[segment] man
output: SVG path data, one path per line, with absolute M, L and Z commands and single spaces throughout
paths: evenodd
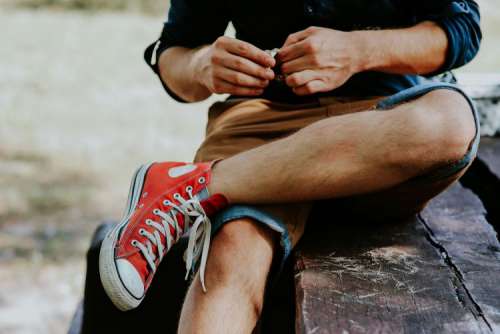
M 100 262 L 101 279 L 108 294 L 117 307 L 126 310 L 136 307 L 141 301 L 163 256 L 183 233 L 190 235 L 186 256 L 187 272 L 196 272 L 181 313 L 179 333 L 250 333 L 258 321 L 269 276 L 279 272 L 280 265 L 301 238 L 312 202 L 324 199 L 340 202 L 354 214 L 379 215 L 379 219 L 407 217 L 421 210 L 429 200 L 458 179 L 468 167 L 475 156 L 479 140 L 477 115 L 469 98 L 455 86 L 423 79 L 463 65 L 476 56 L 481 38 L 478 6 L 474 1 L 322 0 L 225 1 L 172 0 L 169 16 L 159 41 L 146 50 L 148 60 L 156 47 L 152 65 L 168 93 L 179 102 L 202 101 L 214 93 L 227 93 L 231 95 L 226 101 L 214 103 L 209 111 L 206 138 L 196 154 L 195 163 L 166 162 L 143 165 L 133 178 L 125 219 L 106 237 L 101 249 Z M 236 38 L 222 37 L 229 20 L 236 28 Z M 264 50 L 279 48 L 276 58 Z M 335 224 L 334 219 L 326 216 L 324 223 Z

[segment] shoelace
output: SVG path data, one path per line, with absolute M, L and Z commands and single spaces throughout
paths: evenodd
M 188 245 L 185 254 L 184 259 L 186 263 L 186 280 L 195 262 L 201 257 L 200 268 L 200 279 L 203 289 L 206 293 L 205 281 L 204 276 L 210 243 L 211 231 L 211 223 L 198 199 L 193 196 L 192 192 L 193 188 L 189 185 L 186 189 L 190 199 L 185 199 L 178 193 L 174 194 L 174 198 L 181 204 L 178 205 L 168 200 L 163 201 L 163 205 L 172 207 L 167 213 L 158 209 L 154 209 L 153 214 L 161 218 L 161 224 L 150 219 L 146 220 L 145 224 L 154 228 L 154 232 L 152 233 L 144 229 L 139 229 L 139 234 L 147 238 L 146 244 L 133 240 L 132 244 L 140 250 L 147 262 L 153 272 L 157 269 L 155 262 L 157 256 L 153 250 L 153 246 L 157 246 L 157 251 L 160 261 L 173 244 L 188 230 L 190 225 Z M 184 218 L 184 228 L 181 229 L 177 220 L 176 212 L 183 214 Z M 161 240 L 161 235 L 163 235 L 166 241 L 166 248 Z M 173 227 L 176 233 L 172 236 L 170 227 Z

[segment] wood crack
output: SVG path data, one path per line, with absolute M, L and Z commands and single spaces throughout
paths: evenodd
M 418 216 L 420 222 L 424 228 L 425 232 L 425 236 L 431 245 L 433 247 L 439 252 L 444 262 L 449 268 L 453 276 L 451 279 L 451 283 L 455 291 L 457 298 L 462 306 L 470 311 L 476 319 L 481 319 L 488 327 L 492 332 L 493 329 L 480 306 L 476 301 L 466 285 L 464 278 L 458 267 L 454 262 L 444 246 L 436 240 L 434 233 L 420 213 Z

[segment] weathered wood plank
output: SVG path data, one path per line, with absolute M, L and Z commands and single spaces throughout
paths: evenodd
M 485 219 L 486 212 L 479 198 L 470 191 L 463 188 L 459 185 L 455 185 L 432 201 L 429 205 L 420 215 L 423 223 L 429 231 L 432 242 L 440 249 L 445 260 L 456 274 L 459 282 L 464 288 L 469 297 L 473 301 L 475 309 L 494 331 L 500 331 L 500 245 L 498 241 L 496 232 L 490 224 Z
M 497 329 L 498 319 L 496 314 L 500 309 L 496 295 L 499 290 L 495 284 L 496 262 L 496 240 L 494 232 L 484 219 L 484 209 L 475 196 L 456 185 L 439 198 L 423 213 L 422 218 L 384 226 L 354 225 L 344 217 L 336 221 L 336 227 L 306 236 L 298 256 L 296 280 L 297 306 L 297 333 L 344 333 L 400 332 L 409 333 L 433 332 L 450 333 L 491 332 L 491 328 Z M 320 215 L 313 220 L 322 220 Z M 487 298 L 490 291 L 492 298 Z M 453 243 L 455 237 L 458 243 Z

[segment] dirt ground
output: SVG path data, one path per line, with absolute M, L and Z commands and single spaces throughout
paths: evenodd
M 154 40 L 160 31 L 163 18 L 123 12 L 91 13 L 78 11 L 17 9 L 0 9 L 0 29 L 3 43 L 0 47 L 0 334 L 49 333 L 65 333 L 72 313 L 82 293 L 84 266 L 83 258 L 91 233 L 100 220 L 120 217 L 128 190 L 130 177 L 137 166 L 147 161 L 170 159 L 189 160 L 202 139 L 207 107 L 213 100 L 197 104 L 184 105 L 176 103 L 165 95 L 157 80 L 142 61 L 142 52 L 147 43 Z M 485 44 L 481 56 L 467 71 L 491 71 L 494 65 L 498 72 L 498 28 Z M 487 19 L 488 27 L 499 27 L 498 15 Z

